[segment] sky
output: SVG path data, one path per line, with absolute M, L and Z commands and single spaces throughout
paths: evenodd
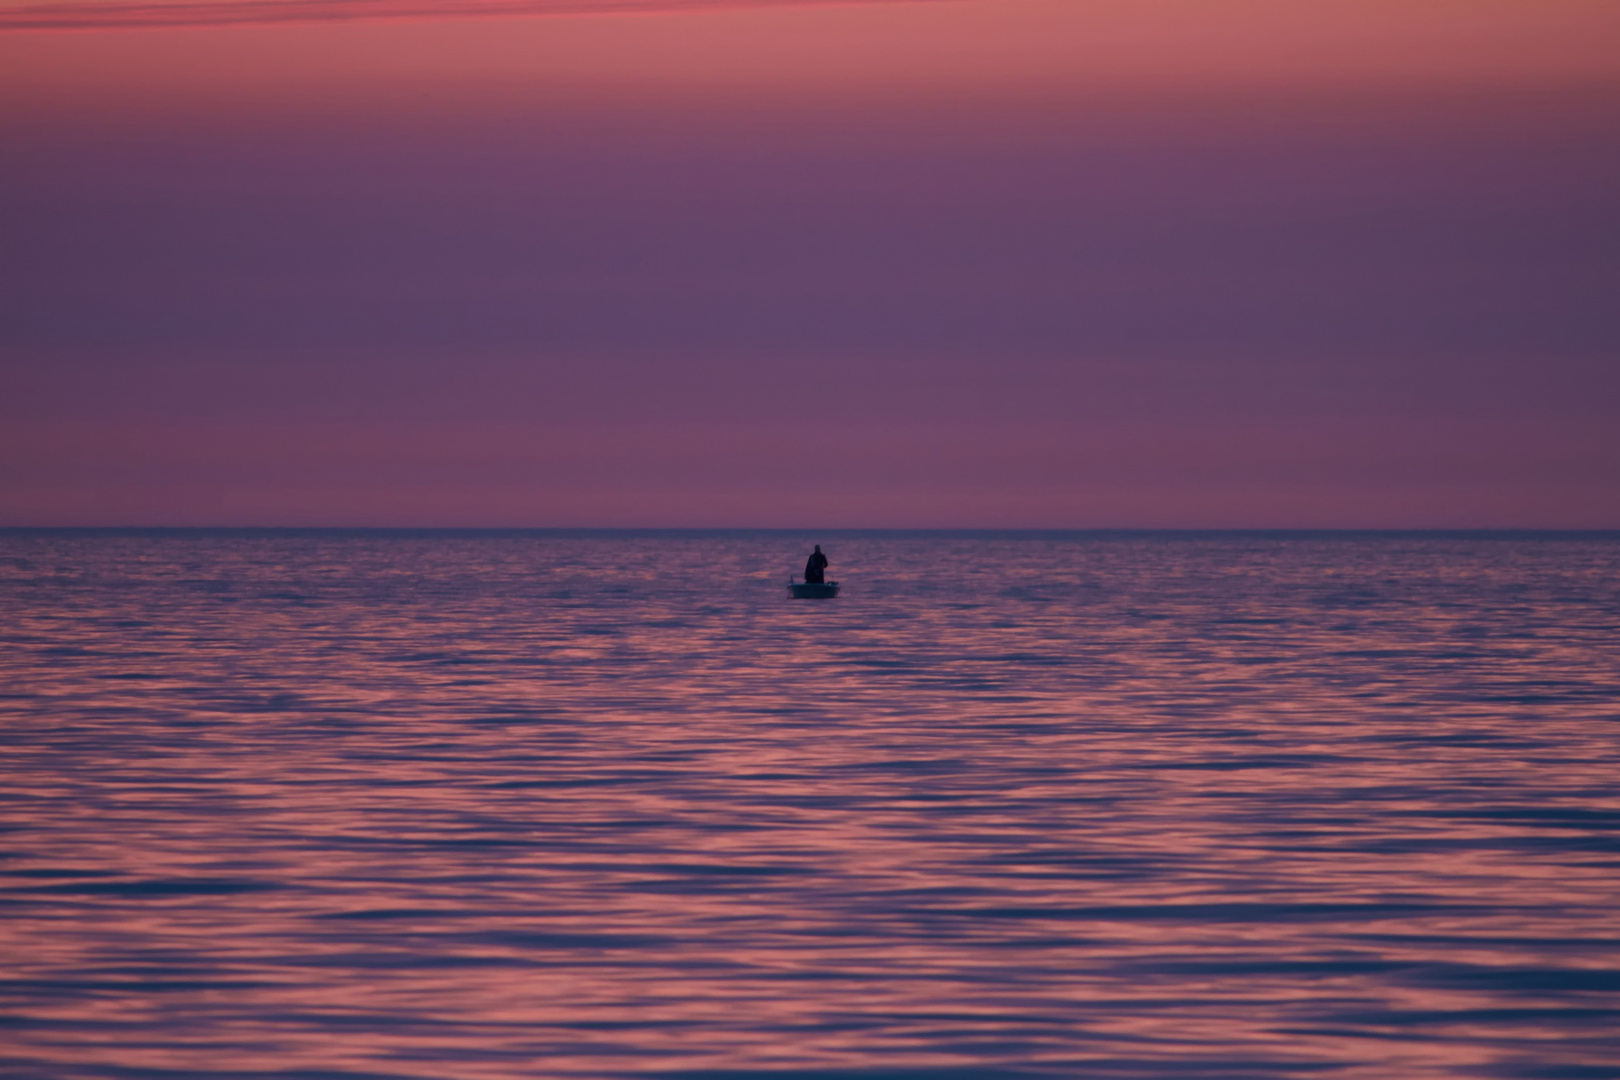
M 0 1 L 0 525 L 658 526 L 1072 528 L 1620 528 L 1620 0 L 874 0 L 864 3 L 434 0 Z

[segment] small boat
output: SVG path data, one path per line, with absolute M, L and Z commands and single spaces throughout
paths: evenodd
M 839 586 L 838 582 L 812 583 L 804 583 L 796 582 L 791 577 L 788 586 L 791 597 L 796 598 L 807 598 L 828 599 L 838 597 Z

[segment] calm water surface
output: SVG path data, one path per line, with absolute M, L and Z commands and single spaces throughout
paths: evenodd
M 0 997 L 0 1068 L 13 1078 L 778 1077 L 1618 1077 L 1620 1069 L 1620 536 L 1536 537 L 1176 535 L 93 533 L 0 533 Z M 820 541 L 846 594 L 836 601 L 788 601 L 781 585 Z

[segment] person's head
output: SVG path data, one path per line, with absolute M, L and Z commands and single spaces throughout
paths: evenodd
M 820 553 L 820 549 L 819 544 L 815 546 L 814 550 L 816 553 Z

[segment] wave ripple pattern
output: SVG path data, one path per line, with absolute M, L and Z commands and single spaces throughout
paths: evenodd
M 843 1078 L 1008 1077 L 1620 1077 L 1620 536 L 747 533 L 9 533 L 0 534 L 1 1068 L 20 1080 L 221 1077 L 502 1080 L 518 1077 Z M 828 551 L 845 594 L 834 602 L 789 601 L 782 586 L 814 540 Z

